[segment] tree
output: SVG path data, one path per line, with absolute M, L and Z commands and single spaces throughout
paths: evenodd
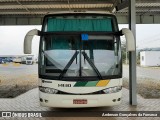
M 121 45 L 122 55 L 122 59 L 123 63 L 129 64 L 128 63 L 128 61 L 129 57 L 127 56 L 129 56 L 127 51 L 126 48 L 126 41 L 124 37 L 122 37 L 121 40 Z

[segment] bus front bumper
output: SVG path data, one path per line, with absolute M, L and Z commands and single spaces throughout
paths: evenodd
M 89 107 L 95 107 L 112 106 L 117 105 L 121 103 L 122 90 L 116 93 L 107 94 L 91 95 L 66 95 L 54 94 L 50 94 L 39 91 L 40 93 L 40 105 L 43 106 L 51 107 L 64 108 L 72 108 Z M 76 100 L 84 100 L 88 101 L 84 103 L 82 102 L 83 103 L 78 103 L 78 104 L 73 101 Z

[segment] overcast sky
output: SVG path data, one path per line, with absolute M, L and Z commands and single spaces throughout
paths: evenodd
M 0 26 L 0 55 L 22 55 L 23 53 L 23 46 L 24 38 L 27 32 L 32 29 L 36 29 L 34 28 L 41 30 L 41 26 Z M 32 54 L 36 55 L 38 53 L 39 41 L 39 37 L 37 36 L 35 36 L 32 43 Z
M 25 34 L 30 30 L 35 28 L 41 30 L 41 26 L 0 26 L 0 55 L 22 55 L 23 53 L 23 45 Z M 137 49 L 141 48 L 150 47 L 160 47 L 160 25 L 156 24 L 138 24 L 137 26 L 136 24 L 137 32 L 136 30 L 136 35 L 137 45 L 135 45 L 139 48 Z M 39 37 L 34 37 L 32 47 L 32 54 L 38 54 Z M 120 29 L 124 27 L 127 28 L 127 25 L 120 25 Z
M 160 47 L 160 24 L 137 24 L 136 27 L 136 45 L 138 49 L 147 48 L 151 48 Z M 120 28 L 126 27 L 127 29 L 128 25 L 119 25 Z

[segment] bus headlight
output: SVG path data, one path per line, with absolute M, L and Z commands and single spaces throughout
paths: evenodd
M 55 94 L 58 93 L 58 90 L 52 88 L 44 87 L 39 87 L 39 89 L 42 93 L 43 92 L 51 94 Z
M 117 86 L 109 88 L 103 90 L 104 93 L 107 94 L 119 92 L 122 88 L 122 86 Z

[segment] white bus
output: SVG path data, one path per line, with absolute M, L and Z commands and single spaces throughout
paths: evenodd
M 88 107 L 111 106 L 120 104 L 122 95 L 122 66 L 121 45 L 120 36 L 124 34 L 126 36 L 128 51 L 135 51 L 135 43 L 134 38 L 132 33 L 129 29 L 125 28 L 119 31 L 117 20 L 115 16 L 111 14 L 101 13 L 72 13 L 59 13 L 47 15 L 44 18 L 41 32 L 35 29 L 28 32 L 25 37 L 24 44 L 24 54 L 31 54 L 31 45 L 33 36 L 36 35 L 40 36 L 39 57 L 38 63 L 39 73 L 39 98 L 41 106 L 56 107 L 67 107 L 71 108 L 82 107 Z

